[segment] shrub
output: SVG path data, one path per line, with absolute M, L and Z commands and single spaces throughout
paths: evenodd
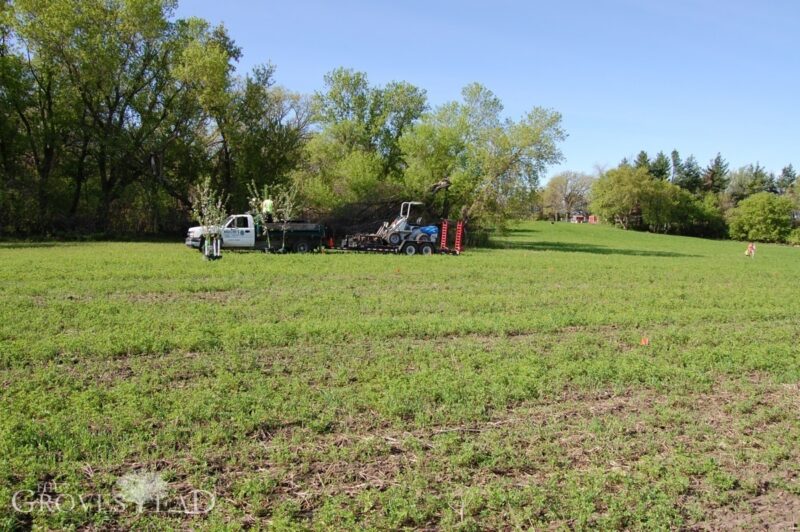
M 749 197 L 744 200 L 732 211 L 730 221 L 730 235 L 732 239 L 768 242 L 784 242 L 789 236 L 792 229 L 792 223 L 791 216 L 793 208 L 792 201 L 788 198 L 767 192 L 762 192 Z
M 800 228 L 794 228 L 796 229 L 792 230 L 787 239 L 788 243 L 794 246 L 800 246 Z

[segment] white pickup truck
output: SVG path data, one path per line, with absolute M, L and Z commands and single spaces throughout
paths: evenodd
M 236 214 L 228 217 L 221 227 L 222 247 L 228 249 L 249 249 L 265 251 L 278 251 L 283 249 L 285 228 L 286 251 L 305 252 L 320 248 L 324 245 L 325 227 L 320 224 L 301 222 L 288 222 L 266 223 L 269 239 L 265 233 L 263 227 L 257 226 L 252 215 L 248 214 Z M 203 250 L 204 232 L 202 226 L 196 226 L 189 228 L 185 242 L 187 246 Z

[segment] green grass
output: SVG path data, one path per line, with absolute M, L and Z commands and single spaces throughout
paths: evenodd
M 493 249 L 470 250 L 461 257 L 415 257 L 355 254 L 271 255 L 232 252 L 211 264 L 178 243 L 0 244 L 0 528 L 68 527 L 243 528 L 255 525 L 288 528 L 601 528 L 752 527 L 764 522 L 788 526 L 800 517 L 800 317 L 800 249 L 760 244 L 755 260 L 744 258 L 744 244 L 625 232 L 601 226 L 530 223 L 518 226 Z M 86 510 L 17 512 L 10 506 L 13 493 L 54 481 L 59 493 L 112 495 L 118 476 L 141 470 L 159 471 L 169 484 L 171 501 L 198 488 L 215 493 L 217 503 L 211 513 L 192 516 L 147 508 L 141 513 L 89 506 Z

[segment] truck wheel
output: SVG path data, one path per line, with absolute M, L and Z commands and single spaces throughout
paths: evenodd
M 306 241 L 299 241 L 301 242 L 297 242 L 294 246 L 294 251 L 298 253 L 305 253 L 309 251 L 310 250 L 310 246 L 308 242 Z
M 403 253 L 407 255 L 408 256 L 412 256 L 416 254 L 417 250 L 416 246 L 412 243 L 408 243 L 402 249 Z
M 389 244 L 394 245 L 399 245 L 401 243 L 402 239 L 401 235 L 398 233 L 391 233 L 388 237 L 387 241 L 388 240 Z
M 419 252 L 423 255 L 430 255 L 434 254 L 434 248 L 432 244 L 428 242 L 425 242 L 419 245 Z

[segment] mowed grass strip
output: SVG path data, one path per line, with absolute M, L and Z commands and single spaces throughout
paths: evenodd
M 744 257 L 742 244 L 624 232 L 605 227 L 536 223 L 519 226 L 490 249 L 470 250 L 462 257 L 414 257 L 336 254 L 272 256 L 226 252 L 224 260 L 210 264 L 179 244 L 0 245 L 0 458 L 0 523 L 9 526 L 114 526 L 197 527 L 269 525 L 306 528 L 397 527 L 735 527 L 794 523 L 800 505 L 797 458 L 800 366 L 800 249 L 762 245 L 753 261 Z M 9 506 L 13 493 L 52 479 L 68 493 L 110 493 L 118 476 L 144 469 L 160 471 L 177 494 L 192 487 L 216 492 L 218 502 L 211 514 L 199 516 L 84 511 L 20 514 Z

